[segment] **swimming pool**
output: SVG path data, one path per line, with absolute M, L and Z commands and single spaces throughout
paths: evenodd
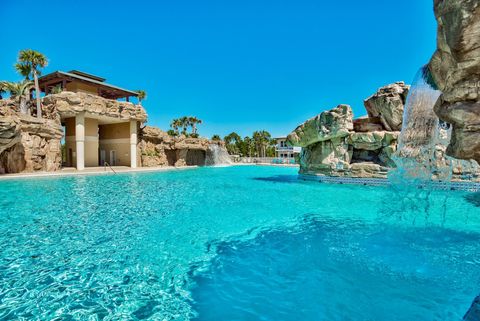
M 395 190 L 379 187 L 336 185 L 296 181 L 296 168 L 241 166 L 234 167 L 189 169 L 180 171 L 10 180 L 0 182 L 0 319 L 51 320 L 100 319 L 113 320 L 460 320 L 480 290 L 480 209 L 477 195 L 460 192 L 438 192 Z

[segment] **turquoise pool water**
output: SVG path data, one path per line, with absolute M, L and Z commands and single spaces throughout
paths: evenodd
M 480 203 L 478 195 L 459 192 L 433 192 L 301 182 L 296 181 L 296 168 L 245 167 L 204 168 L 167 172 L 13 180 L 0 181 L 0 319 L 52 320 L 358 320 L 460 320 L 480 290 Z

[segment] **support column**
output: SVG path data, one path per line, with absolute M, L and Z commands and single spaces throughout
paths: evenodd
M 131 168 L 136 168 L 137 166 L 137 121 L 135 120 L 131 120 L 130 123 L 130 148 L 131 164 Z
M 85 166 L 85 112 L 80 112 L 82 113 L 77 114 L 75 118 L 75 130 L 76 150 L 76 166 L 77 170 L 84 170 Z

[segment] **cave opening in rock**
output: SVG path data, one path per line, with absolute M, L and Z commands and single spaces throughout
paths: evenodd
M 195 150 L 191 149 L 187 151 L 186 160 L 186 164 L 189 166 L 205 166 L 206 152 L 202 150 Z

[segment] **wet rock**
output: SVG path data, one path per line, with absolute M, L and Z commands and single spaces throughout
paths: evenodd
M 402 82 L 396 82 L 398 83 L 391 84 L 381 88 L 373 95 L 368 98 L 364 101 L 364 105 L 368 113 L 369 117 L 379 119 L 385 130 L 392 131 L 401 131 L 404 107 L 409 90 L 409 86 Z
M 456 158 L 480 160 L 480 48 L 480 2 L 476 0 L 434 0 L 434 10 L 438 25 L 437 42 L 437 49 L 429 63 L 429 70 L 435 84 L 443 93 L 435 107 L 435 111 L 439 118 L 452 124 L 453 128 L 452 138 L 447 150 L 447 154 Z

